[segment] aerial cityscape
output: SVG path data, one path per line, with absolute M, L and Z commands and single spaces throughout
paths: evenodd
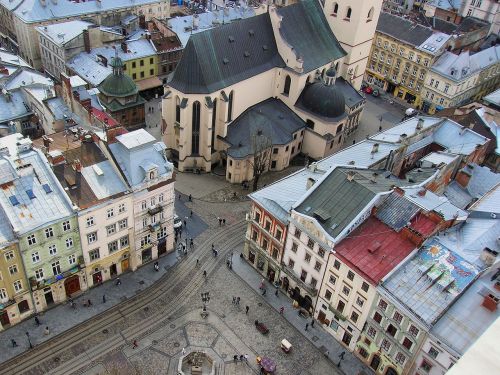
M 166 375 L 498 375 L 500 369 L 500 1 L 494 0 L 0 0 L 0 374 Z

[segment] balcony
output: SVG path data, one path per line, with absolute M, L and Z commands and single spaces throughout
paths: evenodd
M 295 282 L 299 288 L 303 288 L 309 294 L 313 297 L 316 297 L 318 293 L 318 290 L 310 284 L 306 283 L 299 278 L 295 273 L 293 269 L 288 266 L 284 263 L 281 264 L 282 268 L 283 269 L 287 276 L 294 280 Z
M 156 223 L 149 224 L 148 227 L 150 231 L 151 232 L 155 232 L 160 226 L 160 222 L 156 222 Z
M 339 320 L 343 321 L 347 320 L 347 317 L 343 315 L 340 311 L 336 309 L 330 304 L 328 306 L 328 310 L 332 312 Z
M 148 209 L 148 214 L 152 216 L 153 216 L 163 211 L 163 206 L 159 205 L 156 206 Z

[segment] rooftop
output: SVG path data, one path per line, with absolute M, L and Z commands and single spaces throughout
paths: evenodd
M 419 318 L 422 323 L 429 327 L 435 324 L 442 315 L 455 300 L 473 281 L 479 275 L 479 270 L 452 250 L 440 243 L 438 239 L 433 238 L 418 250 L 416 255 L 404 264 L 383 282 L 382 287 L 399 300 L 402 304 Z
M 23 234 L 70 216 L 73 212 L 71 205 L 62 188 L 52 172 L 44 155 L 39 151 L 30 147 L 31 142 L 18 134 L 13 134 L 0 139 L 0 147 L 8 148 L 9 156 L 3 156 L 4 169 L 8 164 L 11 171 L 10 177 L 2 181 L 3 186 L 0 192 L 0 204 L 7 215 L 14 231 Z M 23 147 L 25 151 L 18 152 L 18 142 L 22 144 L 19 147 Z
M 18 119 L 31 115 L 33 113 L 29 107 L 24 95 L 20 90 L 16 90 L 10 92 L 7 94 L 0 93 L 0 124 L 7 124 L 11 121 Z
M 483 102 L 484 101 L 487 103 L 497 107 L 500 107 L 500 89 L 497 89 L 497 90 L 487 95 L 483 98 Z
M 376 285 L 415 249 L 415 245 L 400 234 L 394 231 L 388 226 L 374 217 L 371 217 L 362 224 L 335 247 L 336 255 L 358 272 L 374 285 Z
M 43 26 L 36 27 L 38 32 L 58 46 L 62 46 L 75 38 L 81 34 L 93 24 L 89 22 L 78 20 L 71 21 Z
M 416 47 L 423 45 L 433 34 L 433 30 L 429 27 L 424 26 L 402 17 L 390 14 L 385 12 L 381 12 L 380 15 L 376 31 L 390 36 L 396 39 Z M 432 53 L 433 51 L 428 50 L 427 53 Z
M 270 98 L 247 109 L 230 124 L 227 129 L 227 135 L 223 140 L 231 145 L 227 151 L 228 155 L 234 158 L 243 158 L 254 153 L 254 138 L 260 134 L 271 141 L 272 145 L 284 145 L 293 141 L 293 134 L 299 130 L 306 127 L 305 122 L 285 105 L 280 99 Z
M 479 200 L 470 207 L 470 210 L 475 211 L 489 213 L 500 214 L 500 184 L 498 184 L 487 193 Z
M 453 205 L 446 197 L 437 195 L 431 191 L 418 187 L 403 187 L 405 194 L 405 198 L 407 199 L 427 212 L 433 211 L 441 215 L 445 221 L 452 220 L 452 219 L 463 220 L 467 217 L 467 212 Z
M 378 219 L 397 232 L 398 232 L 410 222 L 420 210 L 420 207 L 419 207 L 403 196 L 396 192 L 392 192 L 377 209 L 375 215 Z

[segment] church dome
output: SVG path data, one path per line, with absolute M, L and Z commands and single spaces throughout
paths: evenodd
M 335 118 L 344 114 L 345 110 L 345 99 L 341 91 L 334 85 L 328 85 L 323 82 L 316 82 L 305 87 L 302 94 L 302 104 L 304 108 L 320 116 L 330 118 Z
M 134 81 L 127 75 L 123 73 L 123 63 L 119 57 L 114 57 L 110 65 L 113 67 L 113 73 L 108 76 L 101 84 L 99 87 L 100 92 L 104 95 L 110 97 L 125 97 L 134 95 L 138 93 L 138 88 Z

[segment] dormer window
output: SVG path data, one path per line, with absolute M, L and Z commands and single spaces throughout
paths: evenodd
M 157 174 L 157 170 L 158 169 L 154 168 L 150 170 L 149 171 L 149 179 L 152 180 L 156 178 Z

